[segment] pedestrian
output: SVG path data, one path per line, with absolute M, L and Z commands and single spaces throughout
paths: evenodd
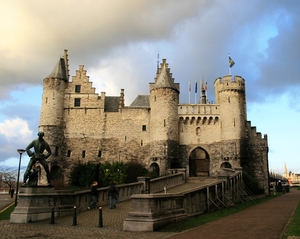
M 109 190 L 109 195 L 110 209 L 115 209 L 116 207 L 116 206 L 118 199 L 118 190 L 114 182 L 115 181 L 111 181 L 110 183 Z
M 14 189 L 12 187 L 10 191 L 11 198 L 13 198 L 14 193 Z
M 91 186 L 91 201 L 89 205 L 86 207 L 89 209 L 94 209 L 96 208 L 96 204 L 98 196 L 97 187 L 98 189 L 98 182 L 96 181 L 95 180 Z

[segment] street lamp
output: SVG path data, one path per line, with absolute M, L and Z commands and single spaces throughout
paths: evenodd
M 15 199 L 15 208 L 17 205 L 17 201 L 19 186 L 19 182 L 20 170 L 21 160 L 22 154 L 26 151 L 23 149 L 17 149 L 18 153 L 20 154 L 19 163 L 18 172 L 17 181 L 17 185 Z

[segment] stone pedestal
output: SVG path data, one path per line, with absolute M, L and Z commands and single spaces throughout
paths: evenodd
M 54 203 L 55 198 L 54 187 L 48 187 L 38 186 L 36 187 L 21 187 L 20 189 L 18 202 L 17 206 L 11 214 L 10 219 L 10 223 L 26 223 L 51 218 L 51 211 L 54 206 L 55 202 Z

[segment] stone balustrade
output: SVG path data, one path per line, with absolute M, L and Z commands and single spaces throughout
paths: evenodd
M 238 190 L 242 183 L 242 175 L 240 171 L 227 176 L 223 179 L 220 179 L 213 183 L 202 186 L 192 188 L 179 193 L 181 194 L 167 193 L 155 193 L 139 195 L 132 195 L 132 208 L 124 222 L 123 227 L 123 231 L 153 231 L 166 224 L 186 219 L 186 218 L 214 210 L 223 208 L 239 201 Z

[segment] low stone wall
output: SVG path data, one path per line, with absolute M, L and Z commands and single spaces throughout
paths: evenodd
M 53 208 L 55 217 L 72 214 L 75 205 L 77 211 L 87 210 L 87 207 L 91 201 L 90 189 L 79 191 L 55 190 L 51 187 L 46 187 L 39 186 L 35 187 L 21 187 L 19 194 L 18 204 L 11 216 L 10 222 L 15 223 L 26 223 L 51 218 L 51 215 Z M 171 175 L 151 180 L 148 178 L 139 178 L 139 182 L 129 184 L 117 185 L 119 194 L 118 201 L 123 201 L 131 199 L 131 196 L 146 193 L 151 188 L 151 192 L 162 191 L 163 189 L 163 185 L 169 185 L 172 187 L 179 185 L 185 182 L 183 173 L 176 173 Z M 109 204 L 108 187 L 98 188 L 98 198 L 97 205 L 105 205 Z
M 149 177 L 138 177 L 138 181 L 143 183 L 143 188 L 141 193 L 143 194 L 156 193 L 163 192 L 165 187 L 167 188 L 171 188 L 185 183 L 186 181 L 185 169 L 176 169 L 176 171 L 174 170 L 169 170 L 170 175 L 157 178 L 151 179 L 151 181 Z

